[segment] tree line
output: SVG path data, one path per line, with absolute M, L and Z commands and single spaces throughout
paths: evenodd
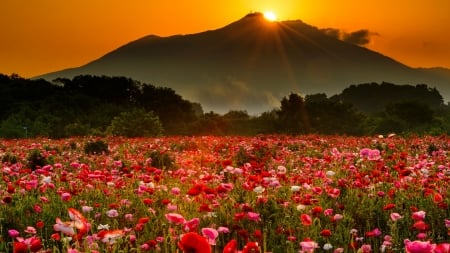
M 296 93 L 287 94 L 280 102 L 280 107 L 251 117 L 245 110 L 232 110 L 222 115 L 214 112 L 203 112 L 201 105 L 184 99 L 172 89 L 143 83 L 124 77 L 117 77 L 82 75 L 70 79 L 60 78 L 53 81 L 26 79 L 16 75 L 9 76 L 0 74 L 0 138 L 44 137 L 59 138 L 74 136 L 94 136 L 116 135 L 132 137 L 167 135 L 245 135 L 268 134 L 307 134 L 311 133 L 324 134 L 365 135 L 394 133 L 401 134 L 450 134 L 450 107 L 444 103 L 442 97 L 437 90 L 424 84 L 414 85 L 398 85 L 387 83 L 369 83 L 350 86 L 340 94 L 330 97 L 323 94 L 314 94 L 303 97 Z

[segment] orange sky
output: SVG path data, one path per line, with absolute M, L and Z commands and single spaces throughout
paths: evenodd
M 320 28 L 338 28 L 346 32 L 350 32 L 361 29 L 367 29 L 375 34 L 367 47 L 413 67 L 425 67 L 442 66 L 450 69 L 450 0 L 338 0 L 276 0 L 272 1 L 242 0 L 213 1 L 209 0 L 181 0 L 173 1 L 138 0 L 0 0 L 0 73 L 9 74 L 16 73 L 25 78 L 85 64 L 124 44 L 150 34 L 164 36 L 194 33 L 222 27 L 242 17 L 251 12 L 271 10 L 277 14 L 279 20 L 298 19 Z

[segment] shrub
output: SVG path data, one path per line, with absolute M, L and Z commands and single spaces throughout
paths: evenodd
M 2 163 L 6 163 L 13 164 L 17 163 L 17 157 L 15 155 L 8 153 L 6 153 L 2 158 L 2 160 L 1 158 Z
M 152 151 L 149 155 L 149 156 L 151 159 L 151 165 L 156 168 L 165 169 L 170 169 L 174 168 L 174 159 L 170 157 L 168 153 L 166 153 L 158 151 Z
M 35 170 L 39 167 L 42 167 L 48 164 L 46 157 L 41 154 L 40 150 L 36 149 L 33 149 L 29 154 L 27 158 L 28 164 L 27 164 L 30 169 Z
M 108 148 L 108 144 L 101 140 L 96 140 L 98 141 L 91 141 L 85 144 L 84 149 L 85 153 L 88 154 L 104 154 L 102 153 L 108 154 L 109 152 Z
M 114 117 L 108 129 L 110 133 L 117 136 L 134 137 L 145 137 L 158 136 L 162 134 L 163 128 L 158 116 L 157 116 L 152 112 L 148 112 L 142 109 L 135 109 L 128 112 L 123 112 L 118 116 Z

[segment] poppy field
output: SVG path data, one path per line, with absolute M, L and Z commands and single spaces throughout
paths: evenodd
M 387 136 L 357 137 L 308 135 L 295 137 L 274 135 L 250 137 L 182 137 L 136 138 L 107 137 L 101 138 L 34 139 L 0 140 L 1 175 L 0 188 L 0 252 L 67 252 L 71 253 L 82 252 L 191 252 L 201 253 L 334 252 L 450 252 L 450 138 L 446 136 L 435 137 L 429 136 L 415 137 Z

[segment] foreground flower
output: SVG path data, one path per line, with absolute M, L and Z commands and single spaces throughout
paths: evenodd
M 410 239 L 405 239 L 404 241 L 405 247 L 405 251 L 408 253 L 432 253 L 436 247 L 436 244 L 433 244 L 429 241 L 418 241 L 420 240 L 412 241 L 408 240 Z
M 62 232 L 62 233 L 70 236 L 74 236 L 77 240 L 81 239 L 89 230 L 90 229 L 90 225 L 87 220 L 80 212 L 75 209 L 71 208 L 68 209 L 69 216 L 72 221 L 64 222 L 59 218 L 56 218 L 56 224 L 54 224 L 53 229 L 58 232 Z M 76 228 L 76 233 L 75 231 Z
M 304 226 L 308 226 L 312 225 L 312 219 L 309 215 L 305 214 L 301 214 L 300 218 L 302 223 Z
M 301 242 L 300 241 L 301 251 L 299 252 L 306 253 L 313 253 L 316 248 L 319 248 L 318 244 L 310 239 L 308 238 Z
M 194 232 L 189 232 L 183 235 L 182 235 L 180 240 L 178 243 L 178 247 L 185 253 L 211 253 L 211 249 L 209 244 L 206 238 Z
M 167 213 L 169 214 L 165 214 L 166 219 L 171 223 L 178 224 L 183 224 L 187 221 L 186 220 L 182 215 L 175 213 Z
M 450 243 L 442 243 L 437 245 L 436 246 L 436 247 L 434 251 L 436 253 L 450 253 Z
M 236 253 L 237 251 L 237 241 L 234 239 L 233 239 L 229 241 L 225 246 L 223 250 L 223 253 Z
M 219 234 L 217 230 L 212 228 L 202 228 L 202 231 L 201 229 L 203 236 L 204 236 L 208 239 L 208 243 L 211 245 L 216 245 L 216 238 L 217 238 Z
M 259 246 L 257 242 L 248 242 L 244 247 L 242 251 L 242 253 L 259 253 L 261 252 L 259 248 Z
M 98 236 L 103 243 L 113 244 L 117 242 L 116 241 L 124 236 L 124 231 L 122 230 L 110 230 L 112 231 L 107 230 L 103 230 L 98 233 Z
M 13 245 L 13 253 L 28 253 L 29 251 L 33 252 L 37 252 L 42 249 L 42 243 L 40 239 L 34 236 L 24 240 L 23 238 L 18 239 L 18 241 L 14 242 Z

